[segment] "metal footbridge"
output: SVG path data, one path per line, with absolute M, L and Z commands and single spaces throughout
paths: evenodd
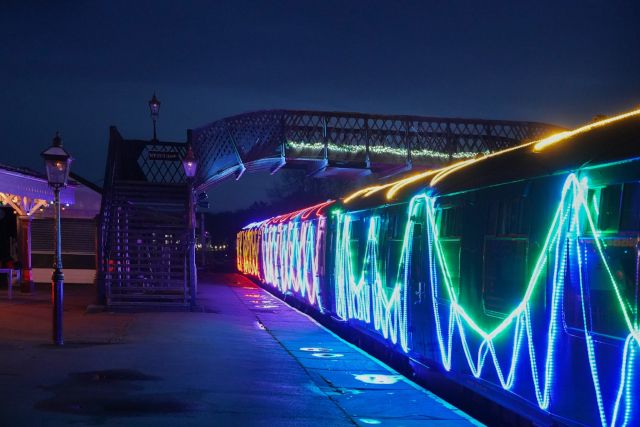
M 357 113 L 281 110 L 268 110 L 248 113 L 225 118 L 195 129 L 189 133 L 199 164 L 198 188 L 203 189 L 229 177 L 238 178 L 247 171 L 269 171 L 274 173 L 283 167 L 304 169 L 311 175 L 322 177 L 340 174 L 376 174 L 382 178 L 412 169 L 416 170 L 445 165 L 454 161 L 469 158 L 510 147 L 527 140 L 538 139 L 563 129 L 552 125 L 534 122 L 369 114 Z

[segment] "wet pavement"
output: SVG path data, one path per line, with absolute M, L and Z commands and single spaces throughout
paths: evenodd
M 104 426 L 354 426 L 463 426 L 480 424 L 340 338 L 239 275 L 221 275 L 202 280 L 199 292 L 201 312 L 86 313 L 85 308 L 91 301 L 93 290 L 88 288 L 68 288 L 65 310 L 65 348 L 57 348 L 48 344 L 50 333 L 50 309 L 46 293 L 28 297 L 19 297 L 9 302 L 0 293 L 0 425 L 23 426 L 93 425 Z

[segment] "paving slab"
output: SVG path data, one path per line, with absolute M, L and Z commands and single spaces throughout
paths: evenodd
M 482 425 L 466 414 L 417 385 L 386 365 L 347 342 L 341 339 L 306 315 L 299 312 L 280 302 L 271 304 L 268 312 L 254 312 L 260 323 L 308 372 L 320 389 L 332 399 L 357 425 L 412 426 L 457 426 Z M 264 290 L 257 291 L 250 288 L 252 283 L 244 278 L 238 278 L 238 283 L 247 283 L 244 287 L 234 288 L 239 297 L 250 309 L 268 297 L 259 297 L 260 292 L 268 293 Z
M 59 348 L 50 345 L 51 307 L 47 288 L 40 288 L 36 295 L 16 296 L 8 302 L 0 292 L 0 426 L 55 426 L 84 425 L 111 426 L 337 426 L 461 426 L 479 424 L 458 410 L 417 386 L 374 358 L 342 340 L 307 316 L 295 310 L 240 275 L 218 275 L 201 280 L 199 295 L 202 310 L 198 312 L 87 313 L 85 307 L 93 302 L 95 289 L 68 286 L 65 303 L 65 347 Z

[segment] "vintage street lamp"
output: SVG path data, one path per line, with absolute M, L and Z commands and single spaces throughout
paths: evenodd
M 188 280 L 190 296 L 190 306 L 195 309 L 196 299 L 197 283 L 195 259 L 195 210 L 193 193 L 194 179 L 197 169 L 197 160 L 194 155 L 190 142 L 189 141 L 186 154 L 182 161 L 185 174 L 187 179 L 188 205 L 187 217 L 188 221 L 187 241 L 188 261 Z
M 40 154 L 44 159 L 49 186 L 54 190 L 54 209 L 55 215 L 54 228 L 55 248 L 54 271 L 52 276 L 53 298 L 53 341 L 55 345 L 64 345 L 62 320 L 63 312 L 63 294 L 64 276 L 62 270 L 61 226 L 60 193 L 61 188 L 66 187 L 72 160 L 71 156 L 64 150 L 59 133 L 56 133 L 51 146 Z
M 150 113 L 153 123 L 153 141 L 157 141 L 156 124 L 159 113 L 160 106 L 160 102 L 157 98 L 155 92 L 154 93 L 152 99 L 148 102 L 150 111 Z

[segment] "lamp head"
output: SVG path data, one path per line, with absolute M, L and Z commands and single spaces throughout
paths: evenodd
M 73 159 L 63 147 L 62 140 L 58 132 L 57 131 L 55 137 L 53 138 L 52 145 L 41 153 L 41 155 L 44 159 L 48 182 L 51 187 L 56 188 L 66 187 L 70 170 L 70 165 Z
M 155 92 L 154 93 L 152 99 L 148 101 L 151 117 L 155 120 L 158 116 L 161 102 L 157 99 Z
M 197 160 L 193 152 L 191 145 L 189 143 L 186 154 L 182 161 L 185 174 L 188 178 L 192 178 L 195 176 L 197 169 Z

